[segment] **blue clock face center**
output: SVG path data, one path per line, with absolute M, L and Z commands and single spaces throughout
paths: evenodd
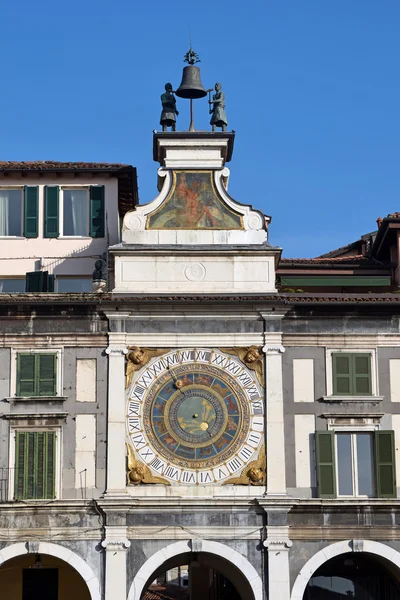
M 219 402 L 211 393 L 204 390 L 194 389 L 189 389 L 176 399 L 172 406 L 170 411 L 171 419 L 173 419 L 180 429 L 179 433 L 185 440 L 190 441 L 190 437 L 195 441 L 206 440 L 213 435 L 217 421 L 222 423 L 223 416 L 221 407 Z

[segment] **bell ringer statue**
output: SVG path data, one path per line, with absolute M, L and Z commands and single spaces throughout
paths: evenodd
M 216 131 L 216 127 L 221 127 L 222 131 L 226 131 L 227 125 L 227 119 L 225 111 L 225 95 L 222 89 L 221 84 L 217 82 L 215 85 L 215 93 L 211 99 L 209 99 L 209 104 L 214 106 L 210 107 L 210 113 L 212 116 L 210 122 L 212 126 L 212 131 Z
M 172 131 L 176 131 L 176 116 L 180 114 L 176 108 L 176 101 L 171 83 L 165 83 L 165 93 L 161 94 L 162 111 L 160 119 L 160 123 L 163 131 L 167 131 L 167 127 L 171 127 Z

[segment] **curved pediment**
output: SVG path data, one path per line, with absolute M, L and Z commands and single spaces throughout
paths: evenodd
M 249 205 L 239 204 L 228 195 L 226 184 L 229 177 L 229 168 L 217 169 L 159 169 L 159 178 L 164 181 L 159 195 L 151 202 L 127 213 L 124 218 L 122 238 L 123 242 L 131 244 L 231 244 L 265 244 L 267 240 L 267 224 L 270 219 Z

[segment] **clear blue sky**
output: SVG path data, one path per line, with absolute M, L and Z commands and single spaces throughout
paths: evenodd
M 357 239 L 359 235 L 375 229 L 375 218 L 400 209 L 400 35 L 400 0 L 264 0 L 217 2 L 208 0 L 163 2 L 155 0 L 71 0 L 67 2 L 21 0 L 2 3 L 0 47 L 2 62 L 0 105 L 1 124 L 0 160 L 41 160 L 126 162 L 138 167 L 141 203 L 150 201 L 156 194 L 156 164 L 152 160 L 152 130 L 159 129 L 160 95 L 167 80 L 179 86 L 185 53 L 189 46 L 189 23 L 195 51 L 199 53 L 202 80 L 206 89 L 221 80 L 226 94 L 229 128 L 237 131 L 231 170 L 230 194 L 239 201 L 250 204 L 272 216 L 270 243 L 284 247 L 284 256 L 314 256 Z M 209 128 L 208 106 L 205 100 L 196 102 L 196 128 Z M 188 101 L 179 100 L 179 129 L 188 127 Z

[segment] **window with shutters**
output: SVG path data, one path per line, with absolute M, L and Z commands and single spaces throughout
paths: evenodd
M 20 500 L 43 499 L 54 499 L 56 495 L 56 431 L 36 431 L 15 431 L 15 455 L 14 478 L 14 500 Z
M 381 430 L 373 431 L 358 431 L 337 430 L 333 431 L 317 431 L 315 435 L 316 439 L 316 451 L 318 495 L 325 498 L 342 497 L 370 497 L 393 498 L 397 496 L 395 466 L 394 432 Z
M 44 193 L 44 237 L 48 238 L 67 237 L 105 237 L 105 219 L 104 186 L 99 186 L 86 186 L 81 188 L 73 187 L 45 186 Z
M 322 399 L 327 402 L 332 401 L 354 402 L 373 400 L 379 401 L 383 399 L 378 394 L 377 363 L 377 349 L 374 348 L 366 350 L 356 349 L 349 351 L 326 349 L 326 395 Z
M 58 353 L 50 352 L 32 352 L 28 353 L 18 352 L 16 356 L 16 397 L 49 397 L 57 395 L 58 387 L 57 374 L 58 360 Z

